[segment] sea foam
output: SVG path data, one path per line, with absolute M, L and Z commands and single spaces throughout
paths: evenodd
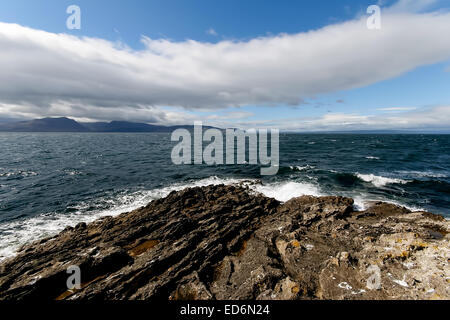
M 372 174 L 366 174 L 356 173 L 356 176 L 360 179 L 366 182 L 372 183 L 374 186 L 378 187 L 382 187 L 387 185 L 388 184 L 405 184 L 409 182 L 407 180 L 391 178 L 379 176 Z
M 275 183 L 264 185 L 256 185 L 252 187 L 253 190 L 263 194 L 268 197 L 273 198 L 280 201 L 285 202 L 295 197 L 298 197 L 303 195 L 307 195 L 320 196 L 321 194 L 318 187 L 312 184 L 308 183 L 304 183 L 288 181 L 286 182 Z

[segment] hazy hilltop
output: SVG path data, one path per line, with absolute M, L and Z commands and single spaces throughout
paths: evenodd
M 111 132 L 172 132 L 177 129 L 182 128 L 192 130 L 194 125 L 180 125 L 172 126 L 154 125 L 142 123 L 122 121 L 100 122 L 78 122 L 72 119 L 64 117 L 58 118 L 47 118 L 24 121 L 8 122 L 0 122 L 0 132 Z M 450 130 L 442 128 L 443 129 L 415 130 L 381 130 L 327 131 L 282 131 L 286 133 L 329 134 L 427 134 L 449 134 Z M 203 129 L 215 128 L 210 126 L 203 126 Z
M 74 120 L 62 117 L 64 118 L 51 118 L 37 119 L 28 121 L 24 121 L 0 124 L 0 131 L 21 132 L 82 132 L 89 131 L 89 129 Z
M 138 123 L 122 121 L 103 122 L 85 123 L 81 123 L 65 117 L 59 118 L 47 118 L 7 123 L 0 123 L 0 131 L 5 132 L 170 132 L 176 129 L 181 128 L 189 129 L 193 126 L 166 126 L 152 125 L 144 123 Z

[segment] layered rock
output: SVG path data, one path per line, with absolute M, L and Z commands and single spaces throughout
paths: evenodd
M 154 201 L 147 206 L 131 212 L 66 229 L 58 235 L 23 247 L 16 257 L 4 262 L 0 267 L 0 299 L 8 300 L 27 299 L 63 300 L 92 299 L 108 300 L 125 299 L 380 299 L 450 299 L 450 269 L 449 222 L 440 216 L 424 212 L 411 212 L 404 208 L 384 203 L 374 203 L 367 211 L 358 212 L 353 210 L 353 199 L 341 197 L 319 197 L 303 196 L 284 203 L 251 192 L 243 186 L 226 186 L 222 185 L 188 189 L 172 193 L 166 198 Z M 68 267 L 76 265 L 80 268 L 82 281 L 80 289 L 67 290 Z

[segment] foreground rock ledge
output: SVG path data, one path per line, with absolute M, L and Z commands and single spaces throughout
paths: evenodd
M 404 208 L 384 203 L 374 203 L 370 209 L 362 212 L 353 212 L 353 199 L 341 197 L 299 197 L 282 204 L 275 200 L 249 192 L 245 187 L 220 185 L 189 189 L 173 193 L 140 209 L 114 217 L 104 218 L 88 225 L 80 224 L 73 228 L 67 228 L 57 236 L 45 239 L 24 247 L 15 258 L 5 261 L 0 267 L 0 300 L 31 299 L 57 300 L 98 299 L 103 300 L 128 299 L 450 299 L 449 234 L 449 222 L 439 216 L 424 212 L 411 212 Z M 67 268 L 73 265 L 81 267 L 82 284 L 80 289 L 66 290 Z

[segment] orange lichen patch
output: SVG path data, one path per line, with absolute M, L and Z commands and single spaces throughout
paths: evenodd
M 294 245 L 295 248 L 299 248 L 300 246 L 300 245 L 299 241 L 295 240 L 294 239 L 291 243 L 293 247 Z
M 244 240 L 241 247 L 238 251 L 237 253 L 236 251 L 236 256 L 238 257 L 242 256 L 245 251 L 247 248 L 247 246 L 248 240 Z
M 299 293 L 300 290 L 298 286 L 295 286 L 291 288 L 291 292 L 295 294 Z
M 445 298 L 436 293 L 434 293 L 430 298 L 430 300 L 445 300 Z
M 409 257 L 410 256 L 410 252 L 406 251 L 403 251 L 400 256 L 400 257 L 405 258 Z
M 70 289 L 72 290 L 68 290 L 63 293 L 54 300 L 60 301 L 65 299 L 73 294 L 78 291 L 80 290 L 74 289 Z
M 339 260 L 337 258 L 333 257 L 330 259 L 330 263 L 336 266 L 339 266 Z
M 428 244 L 423 242 L 417 242 L 415 243 L 411 246 L 413 249 L 420 250 L 428 247 Z
M 323 292 L 321 287 L 319 287 L 314 294 L 316 297 L 317 298 L 321 300 L 323 300 Z
M 157 240 L 148 240 L 128 251 L 128 253 L 131 257 L 135 257 L 140 255 L 146 252 L 154 247 L 159 244 L 159 241 Z
M 106 275 L 102 275 L 100 276 L 99 276 L 90 281 L 82 283 L 81 284 L 79 289 L 70 289 L 66 291 L 60 295 L 55 299 L 57 301 L 64 300 L 77 292 L 88 286 L 93 283 L 106 277 Z

